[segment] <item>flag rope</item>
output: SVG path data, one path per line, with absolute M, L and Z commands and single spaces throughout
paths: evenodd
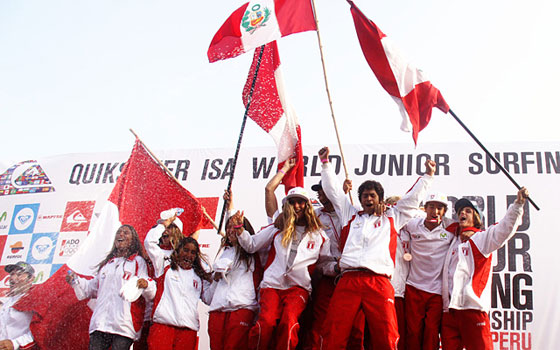
M 241 128 L 232 165 L 231 173 L 226 190 L 230 192 L 233 180 L 237 162 L 245 127 L 248 116 L 250 106 L 260 66 L 262 57 L 265 49 L 265 45 L 260 46 L 260 51 L 258 59 L 256 64 L 255 71 L 247 101 L 247 105 L 242 122 Z M 224 200 L 224 201 L 219 224 L 216 228 L 219 234 L 224 235 L 221 231 L 225 215 L 226 210 L 229 200 Z
M 477 138 L 469 129 L 458 117 L 450 108 L 449 112 L 454 118 L 463 128 L 473 139 L 485 152 L 487 155 L 506 176 L 516 187 L 518 190 L 522 188 L 513 178 L 509 173 L 499 162 Z M 539 206 L 528 196 L 528 201 L 534 206 L 536 210 L 540 210 Z
M 318 18 L 316 12 L 316 7 L 315 2 L 316 1 L 312 0 L 313 14 L 317 29 L 316 31 L 317 35 L 320 54 L 322 66 L 324 77 L 325 86 L 326 90 L 331 113 L 333 123 L 338 144 L 345 173 L 345 178 L 349 180 L 349 175 L 346 164 L 341 141 L 340 138 L 336 120 L 330 92 L 327 78 L 325 61 L 322 47 L 322 43 L 319 28 L 319 23 Z M 351 191 L 348 191 L 351 203 L 354 204 L 352 198 Z
M 152 157 L 166 172 L 174 181 L 182 187 L 184 186 L 179 182 L 179 181 L 171 172 L 159 159 L 146 145 L 138 136 L 134 131 L 134 130 L 130 128 L 130 131 L 143 146 L 146 150 Z M 204 206 L 201 205 L 201 207 L 203 214 L 206 218 L 214 227 L 214 228 L 218 229 L 218 228 L 215 222 L 207 212 Z M 225 235 L 226 234 L 220 233 L 221 235 Z

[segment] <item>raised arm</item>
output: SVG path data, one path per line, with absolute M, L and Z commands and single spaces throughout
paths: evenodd
M 494 225 L 490 226 L 487 230 L 474 234 L 471 239 L 476 245 L 482 254 L 488 257 L 491 253 L 499 248 L 514 235 L 518 227 L 521 223 L 523 213 L 523 209 L 526 199 L 530 196 L 528 191 L 524 186 L 517 192 L 517 197 L 513 204 L 510 205 L 503 219 Z
M 324 147 L 319 150 L 319 157 L 322 163 L 321 179 L 322 183 L 322 187 L 325 194 L 334 206 L 336 212 L 342 223 L 346 223 L 357 210 L 352 205 L 348 197 L 345 193 L 336 176 L 333 169 L 331 168 L 329 160 L 329 151 L 328 147 Z M 344 188 L 351 189 L 352 185 L 350 180 L 346 178 Z
M 279 230 L 273 226 L 275 225 L 269 225 L 254 235 L 250 235 L 247 231 L 243 230 L 242 233 L 238 233 L 238 241 L 242 248 L 247 252 L 251 254 L 261 250 L 265 248 L 269 249 L 273 241 L 275 233 Z
M 153 227 L 147 234 L 145 238 L 144 245 L 147 253 L 154 267 L 156 277 L 158 277 L 162 274 L 165 267 L 165 254 L 159 245 L 159 240 L 166 229 L 174 220 L 177 216 L 173 216 L 163 221 L 160 221 L 157 226 Z
M 291 158 L 284 162 L 283 166 L 270 180 L 265 187 L 265 208 L 267 217 L 272 218 L 274 214 L 278 211 L 278 204 L 275 192 L 278 187 L 282 181 L 286 173 L 292 169 L 296 164 L 296 158 Z

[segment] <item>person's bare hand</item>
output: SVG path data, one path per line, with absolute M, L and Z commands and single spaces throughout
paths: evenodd
M 427 159 L 425 163 L 425 173 L 428 175 L 432 176 L 435 174 L 436 168 L 436 162 L 430 159 Z
M 171 217 L 162 221 L 161 224 L 163 224 L 165 228 L 168 228 L 174 221 L 177 217 L 177 215 L 176 214 Z
M 14 348 L 14 346 L 11 340 L 7 339 L 0 341 L 0 350 L 13 350 Z
M 139 278 L 137 282 L 137 287 L 141 289 L 146 289 L 148 286 L 148 281 L 146 279 L 142 278 Z
M 321 161 L 321 162 L 328 161 L 329 157 L 330 151 L 328 147 L 322 147 L 318 152 L 319 157 Z
M 68 284 L 72 285 L 75 280 L 77 277 L 77 276 L 74 272 L 70 271 L 66 276 L 65 279 Z
M 282 169 L 282 172 L 283 170 L 285 174 L 286 173 L 294 167 L 295 167 L 296 163 L 296 159 L 297 158 L 293 157 L 284 162 Z
M 352 190 L 352 180 L 348 179 L 345 179 L 343 183 L 343 190 L 345 194 L 349 194 L 347 193 Z
M 382 202 L 374 206 L 374 214 L 377 216 L 382 216 L 385 212 L 387 209 L 386 204 Z
M 221 280 L 222 276 L 222 273 L 216 272 L 213 275 L 213 280 L 217 282 L 220 280 Z
M 524 187 L 518 190 L 516 202 L 519 204 L 524 204 L 527 198 L 529 198 L 529 194 L 528 190 Z

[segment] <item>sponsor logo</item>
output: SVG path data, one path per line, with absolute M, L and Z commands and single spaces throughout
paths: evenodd
M 0 196 L 7 195 L 31 193 L 36 193 L 51 192 L 56 191 L 50 180 L 40 165 L 35 161 L 24 161 L 26 162 L 21 162 L 11 167 L 4 173 L 0 177 Z
M 10 229 L 9 234 L 28 233 L 32 233 L 36 222 L 39 206 L 38 202 L 34 204 L 15 205 L 14 212 Z
M 66 263 L 71 256 L 75 254 L 81 244 L 87 236 L 87 232 L 61 232 L 58 236 L 57 246 L 53 258 L 53 264 L 62 264 Z
M 248 7 L 242 19 L 241 25 L 249 34 L 253 34 L 259 27 L 264 27 L 269 19 L 271 14 L 270 10 L 266 7 L 259 4 L 255 4 L 250 7 Z
M 23 243 L 22 241 L 18 241 L 11 245 L 10 246 L 11 252 L 12 254 L 16 254 L 22 250 L 24 249 Z
M 75 253 L 78 248 L 80 243 L 80 239 L 71 239 L 69 240 L 62 240 L 61 247 L 61 249 L 59 253 L 59 256 L 71 256 Z
M 27 262 L 33 264 L 48 264 L 52 263 L 55 248 L 58 237 L 58 233 L 47 233 L 43 234 L 34 234 L 32 238 L 30 252 L 29 251 Z
M 198 289 L 198 281 L 194 280 L 193 281 L 193 287 L 196 289 Z
M 67 203 L 60 230 L 61 232 L 78 231 L 88 231 L 91 220 L 93 214 L 93 210 L 95 205 L 95 201 L 77 201 L 73 202 L 69 202 Z
M 7 213 L 5 210 L 0 216 L 0 222 L 6 221 L 7 219 Z
M 28 253 L 30 245 L 31 237 L 33 235 L 27 234 L 22 234 L 18 235 L 12 235 L 2 236 L 6 238 L 4 245 L 2 259 L 0 264 L 5 265 L 13 264 L 19 261 L 26 261 L 26 257 Z

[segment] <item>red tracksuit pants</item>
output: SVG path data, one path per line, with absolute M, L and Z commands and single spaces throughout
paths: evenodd
M 342 350 L 346 348 L 356 314 L 362 309 L 369 329 L 370 340 L 375 350 L 396 350 L 399 337 L 394 301 L 394 290 L 388 277 L 376 274 L 370 271 L 351 271 L 344 274 L 338 283 L 330 303 L 326 324 L 326 350 Z
M 330 302 L 336 286 L 334 277 L 326 276 L 322 276 L 312 294 L 312 298 L 313 318 L 312 325 L 304 350 L 321 350 L 323 345 L 324 332 L 323 328 L 329 307 Z M 363 312 L 359 312 L 355 318 L 348 345 L 346 350 L 363 350 L 363 345 L 365 318 Z
M 491 337 L 490 323 L 489 318 L 487 313 L 479 310 L 460 310 L 450 309 L 450 312 L 443 312 L 442 327 L 442 350 L 461 350 L 464 348 L 468 350 L 493 350 L 493 345 Z
M 248 339 L 249 331 L 255 317 L 255 313 L 248 309 L 240 309 L 235 311 L 227 312 L 214 311 L 209 313 L 208 330 L 211 350 L 236 350 L 248 348 Z
M 198 347 L 198 341 L 197 332 L 191 329 L 171 326 L 158 323 L 154 323 L 150 328 L 148 339 L 148 345 L 150 350 L 196 350 Z
M 406 345 L 406 335 L 405 304 L 405 298 L 395 296 L 395 308 L 397 319 L 398 329 L 399 335 L 398 350 L 407 350 Z
M 295 349 L 298 342 L 298 335 L 299 327 L 298 318 L 305 308 L 309 295 L 308 291 L 300 287 L 292 287 L 286 290 L 281 290 L 269 288 L 261 289 L 260 296 L 260 313 L 257 322 L 251 329 L 249 335 L 249 349 L 262 350 L 268 350 L 270 345 L 275 345 L 275 348 L 280 350 Z M 275 334 L 275 338 L 273 342 L 273 334 Z
M 410 285 L 406 285 L 405 298 L 405 314 L 407 331 L 406 332 L 406 344 L 407 350 L 439 350 L 439 335 L 443 310 L 443 303 L 441 295 L 427 292 L 418 289 Z

